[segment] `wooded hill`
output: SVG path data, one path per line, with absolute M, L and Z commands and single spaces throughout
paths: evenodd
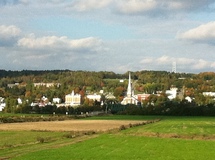
M 126 91 L 127 86 L 128 72 L 122 74 L 118 74 L 113 72 L 103 71 L 98 72 L 82 71 L 58 70 L 52 70 L 36 71 L 32 70 L 14 71 L 10 71 L 0 70 L 0 97 L 15 96 L 27 96 L 29 92 L 34 92 L 33 83 L 58 83 L 62 84 L 58 88 L 54 87 L 48 89 L 44 87 L 40 87 L 39 93 L 35 93 L 50 96 L 58 96 L 63 97 L 67 94 L 72 92 L 73 89 L 77 93 L 82 90 L 90 92 L 97 92 L 102 89 L 106 92 L 115 92 L 115 96 L 119 97 L 122 92 Z M 131 72 L 131 76 L 133 83 L 136 92 L 145 93 L 155 93 L 158 91 L 164 91 L 168 89 L 173 86 L 179 89 L 184 88 L 189 96 L 193 96 L 194 93 L 201 93 L 207 91 L 215 91 L 215 72 L 206 72 L 197 74 L 177 73 L 172 73 L 164 71 L 138 71 L 136 72 Z M 19 83 L 18 87 L 8 88 L 8 84 L 14 84 Z M 121 79 L 125 80 L 123 83 L 119 81 Z
M 42 96 L 46 96 L 51 101 L 55 97 L 61 98 L 63 103 L 65 100 L 65 95 L 70 93 L 73 91 L 80 94 L 82 98 L 82 107 L 86 107 L 93 106 L 99 107 L 94 103 L 84 98 L 87 94 L 97 93 L 101 90 L 104 90 L 103 99 L 106 94 L 111 93 L 115 96 L 119 104 L 126 92 L 128 81 L 129 72 L 122 74 L 118 74 L 113 72 L 105 71 L 96 72 L 88 71 L 53 70 L 36 71 L 32 70 L 12 71 L 0 70 L 0 97 L 3 97 L 6 103 L 5 112 L 28 112 L 33 108 L 29 108 L 31 103 L 40 101 Z M 172 73 L 164 71 L 138 71 L 134 72 L 131 72 L 132 84 L 135 90 L 135 94 L 140 93 L 149 93 L 151 95 L 147 101 L 142 102 L 142 107 L 145 107 L 144 111 L 138 111 L 138 113 L 151 114 L 158 114 L 158 112 L 162 114 L 168 110 L 169 110 L 168 106 L 177 106 L 175 110 L 167 113 L 178 114 L 181 110 L 181 106 L 188 106 L 189 110 L 195 106 L 195 110 L 201 106 L 207 106 L 211 105 L 215 110 L 214 103 L 214 98 L 203 96 L 202 92 L 215 92 L 215 72 L 206 72 L 197 74 L 179 73 Z M 180 100 L 177 98 L 170 102 L 164 92 L 172 87 L 176 87 L 182 96 Z M 192 104 L 188 104 L 182 100 L 187 96 L 191 97 L 193 100 Z M 60 84 L 58 85 L 52 85 L 48 87 L 44 85 L 35 86 L 35 83 L 45 83 Z M 17 109 L 17 98 L 21 98 L 23 102 Z M 153 94 L 158 92 L 162 93 L 161 96 L 157 97 Z M 208 115 L 211 111 L 206 110 Z M 186 111 L 182 113 L 193 113 Z M 52 108 L 54 106 L 47 106 Z M 128 112 L 132 111 L 130 108 Z M 119 110 L 119 107 L 115 109 Z M 61 111 L 63 113 L 65 109 Z M 202 111 L 198 113 L 203 113 Z

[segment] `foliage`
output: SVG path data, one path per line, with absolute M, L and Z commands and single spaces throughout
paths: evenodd
M 95 107 L 100 105 L 84 98 L 86 94 L 99 92 L 99 90 L 104 90 L 105 93 L 113 93 L 118 102 L 108 106 L 111 108 L 112 113 L 118 113 L 118 111 L 124 111 L 125 107 L 119 105 L 118 104 L 123 98 L 126 91 L 128 82 L 127 80 L 129 72 L 122 74 L 117 74 L 113 72 L 103 71 L 98 72 L 61 70 L 50 70 L 36 71 L 32 70 L 14 71 L 10 71 L 0 70 L 0 97 L 5 98 L 6 106 L 3 112 L 14 113 L 32 113 L 30 112 L 51 114 L 55 112 L 63 114 L 69 110 L 70 113 L 76 113 L 74 109 L 62 107 L 58 109 L 53 105 L 49 105 L 42 108 L 36 106 L 32 109 L 29 105 L 33 102 L 40 102 L 42 96 L 46 96 L 50 103 L 54 97 L 61 98 L 63 103 L 65 100 L 65 95 L 72 92 L 73 89 L 75 93 L 80 93 L 82 99 L 81 106 L 83 106 L 82 110 L 86 111 L 85 107 Z M 135 112 L 139 112 L 138 114 L 154 114 L 177 115 L 214 115 L 214 99 L 210 97 L 206 97 L 202 95 L 202 92 L 210 91 L 211 92 L 215 91 L 215 72 L 206 72 L 197 74 L 179 73 L 172 73 L 164 71 L 135 71 L 137 72 L 130 72 L 133 80 L 133 86 L 136 90 L 137 93 L 146 93 L 155 94 L 158 92 L 163 94 L 159 97 L 152 95 L 146 101 L 141 102 L 144 109 L 139 108 L 137 109 L 132 109 L 132 114 L 136 114 Z M 180 101 L 184 99 L 184 97 L 189 96 L 196 100 L 190 104 L 183 102 L 178 102 L 178 100 L 169 101 L 164 93 L 171 87 L 177 87 L 181 95 Z M 59 83 L 60 86 L 55 85 L 50 87 L 42 86 L 34 86 L 34 83 L 43 83 Z M 23 101 L 22 105 L 17 104 L 17 98 L 21 98 Z M 9 88 L 8 84 L 14 84 L 19 84 Z M 104 101 L 106 95 L 102 95 Z M 124 82 L 120 81 L 123 78 Z M 211 108 L 212 112 L 208 111 Z

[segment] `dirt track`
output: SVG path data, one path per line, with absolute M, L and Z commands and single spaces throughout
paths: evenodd
M 0 130 L 27 130 L 46 131 L 87 131 L 91 130 L 96 131 L 106 131 L 111 129 L 118 128 L 123 125 L 125 125 L 142 123 L 145 121 L 137 121 L 119 120 L 69 120 L 65 121 L 59 121 L 39 122 L 34 122 L 18 123 L 0 124 Z

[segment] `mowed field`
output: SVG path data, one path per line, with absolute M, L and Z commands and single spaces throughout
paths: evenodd
M 40 122 L 35 122 L 15 123 L 10 123 L 0 124 L 0 130 L 3 131 L 97 131 L 106 131 L 118 128 L 123 125 L 125 126 L 142 123 L 146 122 L 147 121 L 133 120 L 68 120 L 64 121 L 60 121 Z
M 70 121 L 58 121 L 49 123 L 45 122 L 38 123 L 43 125 L 42 129 L 39 125 L 37 129 L 33 129 L 26 124 L 26 128 L 24 129 L 25 123 L 20 124 L 21 128 L 14 129 L 14 124 L 9 124 L 11 129 L 2 129 L 0 133 L 0 159 L 37 160 L 51 160 L 55 159 L 68 160 L 98 160 L 102 159 L 121 160 L 133 159 L 162 160 L 205 160 L 203 159 L 213 160 L 215 156 L 214 148 L 215 146 L 215 117 L 185 117 L 141 116 L 105 116 L 100 117 L 93 117 L 83 120 L 74 120 L 74 122 L 79 122 L 75 125 Z M 159 119 L 161 120 L 146 124 L 145 121 Z M 31 125 L 33 126 L 37 126 L 37 121 Z M 124 128 L 120 128 L 122 125 L 130 127 Z M 71 126 L 77 126 L 73 128 L 73 130 Z M 70 128 L 70 130 L 64 129 L 66 128 Z M 135 124 L 142 124 L 136 126 Z

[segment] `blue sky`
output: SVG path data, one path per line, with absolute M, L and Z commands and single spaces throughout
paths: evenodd
M 196 73 L 215 70 L 215 4 L 214 0 L 167 0 L 73 0 L 1 0 L 0 3 L 0 69 L 13 70 L 21 70 L 25 69 L 40 70 L 65 69 L 76 70 L 99 71 L 113 71 L 117 73 L 123 73 L 129 71 L 154 70 L 171 71 L 173 62 L 177 62 L 177 72 Z

